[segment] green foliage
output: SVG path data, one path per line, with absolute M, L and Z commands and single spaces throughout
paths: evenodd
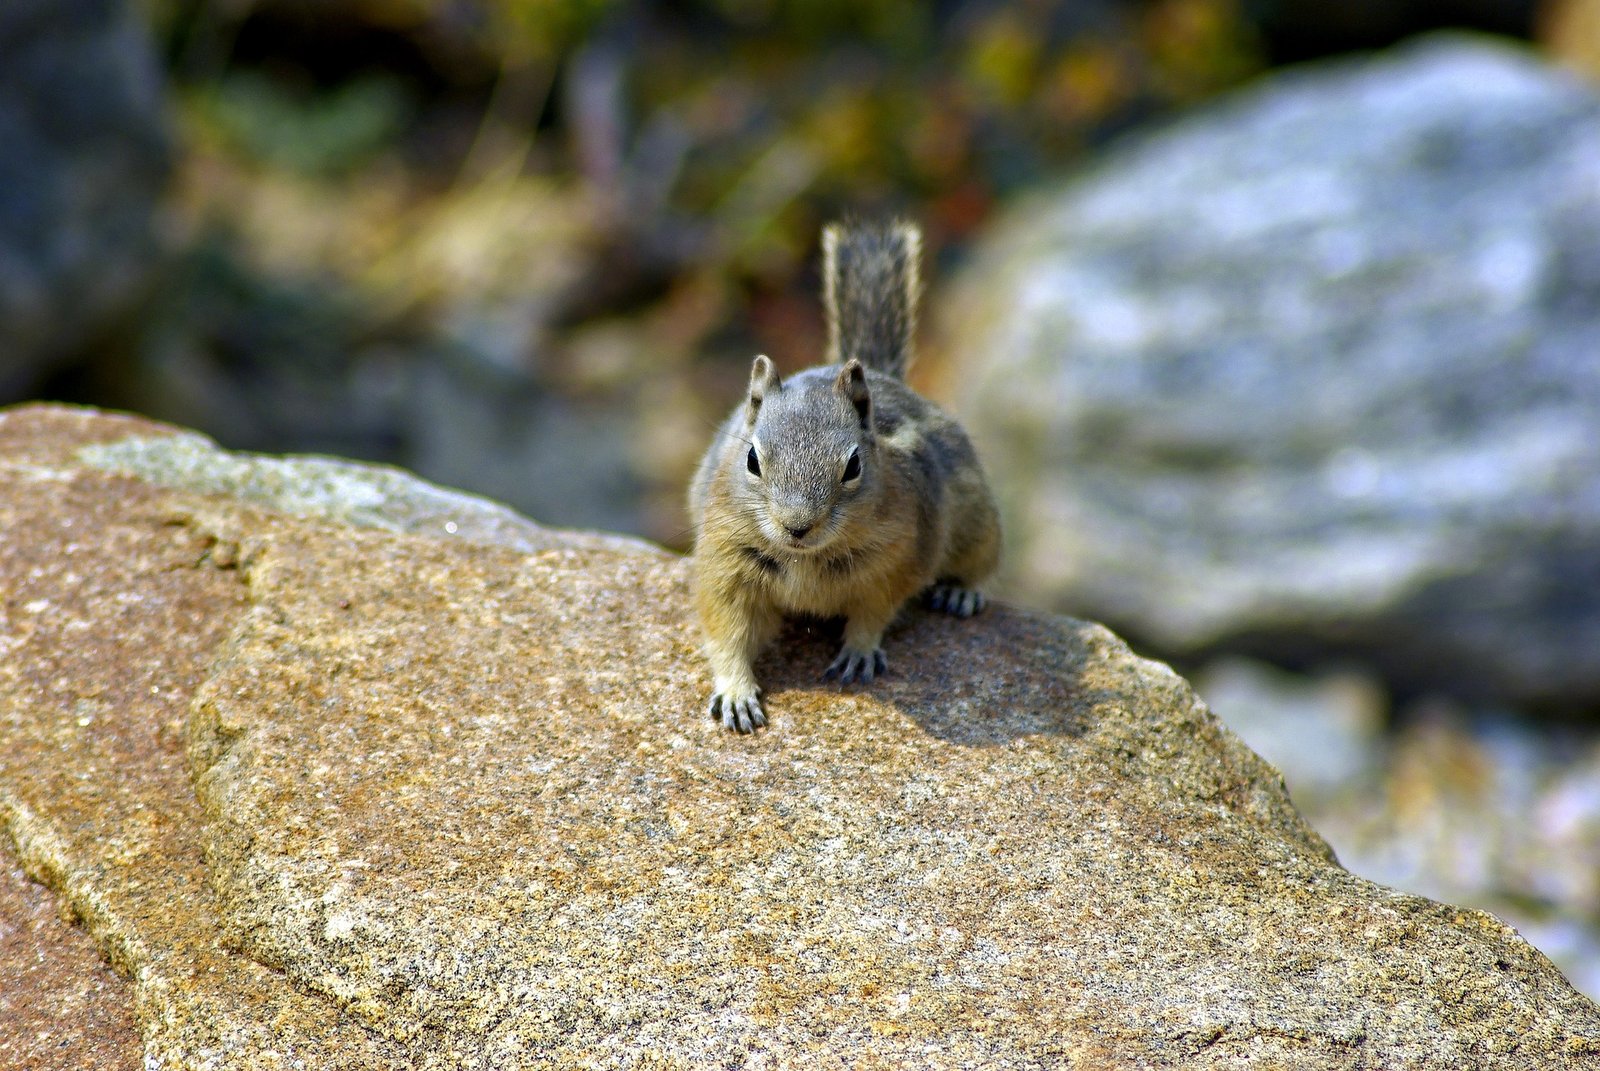
M 539 307 L 557 334 L 592 320 L 640 315 L 670 338 L 675 354 L 815 350 L 815 250 L 819 225 L 839 213 L 911 212 L 924 222 L 931 251 L 960 244 L 1000 202 L 1073 167 L 1088 148 L 1141 119 L 1202 98 L 1254 74 L 1262 60 L 1238 0 L 633 0 L 147 0 L 180 84 L 192 157 L 182 170 L 184 211 L 192 220 L 240 220 L 253 257 L 280 270 L 303 256 L 309 269 L 366 281 L 381 275 L 396 307 L 414 309 L 448 277 L 487 297 L 542 292 Z M 569 227 L 507 225 L 531 179 Z M 561 261 L 559 287 L 529 265 Z M 417 234 L 435 235 L 428 257 L 417 254 Z M 497 234 L 528 256 L 501 255 Z M 482 228 L 461 224 L 466 206 Z
M 882 45 L 907 47 L 922 41 L 933 17 L 934 5 L 916 0 L 702 0 L 699 6 L 745 32 L 781 32 L 792 43 L 814 47 L 838 36 L 858 35 Z
M 194 114 L 231 150 L 261 164 L 308 176 L 330 176 L 351 171 L 394 141 L 409 112 L 405 91 L 390 77 L 365 77 L 317 94 L 298 92 L 264 73 L 245 70 L 230 72 L 213 85 L 197 88 L 192 99 Z
M 487 24 L 491 35 L 489 47 L 501 49 L 513 60 L 552 56 L 580 41 L 618 5 L 616 0 L 489 0 L 490 18 Z

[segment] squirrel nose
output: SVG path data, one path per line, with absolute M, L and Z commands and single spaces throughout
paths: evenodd
M 785 526 L 787 532 L 796 540 L 802 539 L 811 529 L 813 525 L 804 525 L 802 526 Z

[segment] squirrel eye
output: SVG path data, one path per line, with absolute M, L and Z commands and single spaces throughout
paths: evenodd
M 861 465 L 858 450 L 852 450 L 845 467 L 843 475 L 843 482 L 848 482 L 861 478 Z
M 755 448 L 752 444 L 747 455 L 747 470 L 752 474 L 758 477 L 761 475 L 761 469 Z

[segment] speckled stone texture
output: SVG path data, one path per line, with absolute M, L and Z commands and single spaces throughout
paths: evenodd
M 134 1071 L 142 1065 L 142 1050 L 126 983 L 109 970 L 91 940 L 61 917 L 56 898 L 41 885 L 28 879 L 15 861 L 0 855 L 0 1068 L 34 1071 Z
M 147 422 L 38 406 L 0 417 L 0 822 L 30 872 L 55 888 L 130 982 L 150 1068 L 488 1068 L 550 1067 L 1577 1068 L 1600 1064 L 1600 1012 L 1533 949 L 1492 917 L 1390 892 L 1346 873 L 1292 808 L 1275 773 L 1227 732 L 1180 679 L 1092 624 L 998 608 L 969 623 L 914 612 L 888 636 L 892 673 L 867 692 L 842 694 L 818 681 L 832 651 L 825 626 L 793 629 L 761 665 L 773 727 L 752 739 L 728 734 L 702 715 L 706 683 L 681 560 L 629 543 L 484 522 L 489 507 L 464 497 L 408 526 L 403 500 L 442 493 L 388 471 L 342 513 L 339 490 L 304 496 L 255 494 L 262 471 L 314 485 L 318 462 L 241 460 Z

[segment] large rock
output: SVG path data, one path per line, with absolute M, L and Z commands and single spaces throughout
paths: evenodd
M 55 887 L 133 985 L 150 1068 L 622 1067 L 1575 1068 L 1600 1060 L 1600 1011 L 1515 933 L 1491 917 L 1383 889 L 1345 872 L 1290 805 L 1277 774 L 1238 742 L 1168 668 L 1140 659 L 1099 626 L 1001 607 L 970 623 L 915 613 L 890 636 L 891 676 L 864 693 L 841 695 L 816 680 L 831 651 L 824 636 L 796 627 L 763 663 L 773 727 L 753 739 L 731 736 L 702 715 L 705 683 L 682 560 L 623 540 L 556 533 L 386 471 L 321 461 L 246 459 L 148 422 L 40 406 L 0 415 L 0 530 L 26 536 L 0 541 L 0 822 L 31 872 Z
M 0 277 L 0 400 L 15 399 L 54 362 L 90 341 L 135 300 L 150 283 L 156 259 L 153 221 L 157 196 L 165 180 L 168 161 L 159 72 L 154 49 L 131 5 L 121 0 L 8 0 L 0 6 Z
M 1600 446 L 1600 97 L 1512 46 L 1451 36 L 1365 59 L 1287 72 L 1123 148 L 1059 192 L 1016 210 L 968 273 L 952 348 L 968 356 L 971 422 L 1010 508 L 1012 586 L 1052 605 L 1103 618 L 1170 655 L 1229 649 L 1298 660 L 1369 656 L 1400 686 L 1572 706 L 1600 699 Z

